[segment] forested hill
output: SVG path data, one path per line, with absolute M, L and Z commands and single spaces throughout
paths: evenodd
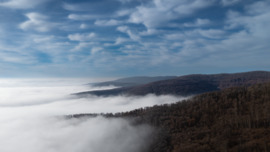
M 248 87 L 243 87 L 231 88 L 216 92 L 201 94 L 189 100 L 169 105 L 157 106 L 139 109 L 124 113 L 120 113 L 115 116 L 119 117 L 137 117 L 140 123 L 147 123 L 161 129 L 158 135 L 155 139 L 149 151 L 154 152 L 196 152 L 221 151 L 236 152 L 240 151 L 251 152 L 266 152 L 270 151 L 270 83 L 265 84 L 261 84 Z
M 118 117 L 136 120 L 134 124 L 149 124 L 157 129 L 157 133 L 153 137 L 149 138 L 151 145 L 147 152 L 207 152 L 211 151 L 226 152 L 238 152 L 242 151 L 247 152 L 266 152 L 270 151 L 270 83 L 266 83 L 262 84 L 259 84 L 248 87 L 237 87 L 229 88 L 219 91 L 198 95 L 190 99 L 173 104 L 150 107 L 138 109 L 128 112 L 114 114 L 105 114 L 106 117 Z M 96 116 L 96 114 L 80 114 L 71 116 L 76 118 L 84 116 L 85 117 L 89 117 Z
M 109 90 L 91 91 L 78 93 L 76 94 L 82 96 L 92 94 L 90 95 L 106 96 L 123 94 L 128 95 L 140 95 L 153 94 L 160 95 L 165 94 L 180 95 L 185 96 L 203 93 L 207 92 L 220 90 L 231 87 L 242 86 L 248 86 L 260 83 L 270 82 L 270 72 L 262 71 L 253 71 L 255 72 L 250 72 L 230 74 L 220 74 L 206 75 L 200 74 L 181 76 L 173 79 L 154 82 L 148 84 L 132 87 L 128 87 L 120 88 Z
M 176 76 L 159 76 L 153 77 L 142 76 L 138 77 L 131 77 L 118 79 L 113 81 L 109 81 L 96 83 L 90 83 L 89 85 L 95 86 L 97 87 L 108 86 L 113 85 L 111 86 L 122 87 L 128 87 L 141 85 L 157 81 L 166 80 L 177 78 Z

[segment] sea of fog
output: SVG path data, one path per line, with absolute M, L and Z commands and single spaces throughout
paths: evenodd
M 151 126 L 145 125 L 141 125 L 133 126 L 129 120 L 123 119 L 108 119 L 100 117 L 85 119 L 66 119 L 60 116 L 73 114 L 88 113 L 112 113 L 128 111 L 134 109 L 158 104 L 171 103 L 181 100 L 181 98 L 167 95 L 163 96 L 148 95 L 142 97 L 122 96 L 104 97 L 90 96 L 87 98 L 78 98 L 71 94 L 79 92 L 94 90 L 115 88 L 111 86 L 101 88 L 97 88 L 87 85 L 85 85 L 95 80 L 83 79 L 0 79 L 0 152 L 16 152 L 20 151 L 27 152 L 128 152 L 136 152 L 140 151 L 147 146 L 147 139 L 152 132 Z

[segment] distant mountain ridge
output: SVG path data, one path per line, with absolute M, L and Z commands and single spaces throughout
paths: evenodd
M 168 94 L 185 96 L 199 94 L 207 92 L 216 91 L 221 90 L 227 88 L 241 86 L 249 86 L 260 83 L 270 82 L 270 72 L 264 71 L 253 71 L 251 72 L 238 73 L 230 74 L 198 74 L 188 75 L 177 77 L 173 79 L 157 81 L 142 85 L 136 86 L 126 87 L 108 90 L 90 91 L 77 93 L 76 95 L 82 96 L 93 95 L 101 96 L 122 95 L 143 95 L 150 94 L 163 95 Z
M 128 87 L 140 85 L 149 83 L 157 81 L 166 80 L 170 79 L 177 78 L 177 76 L 159 76 L 153 77 L 143 76 L 140 76 L 136 77 L 131 77 L 118 79 L 113 81 L 109 81 L 96 83 L 90 83 L 90 85 L 100 87 L 105 86 L 109 86 L 111 85 L 119 87 Z

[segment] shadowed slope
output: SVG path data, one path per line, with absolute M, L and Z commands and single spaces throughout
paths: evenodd
M 142 109 L 138 109 L 130 112 L 116 114 L 116 116 L 123 117 L 137 117 L 140 123 L 148 123 L 161 129 L 161 131 L 152 147 L 151 151 L 171 151 L 176 152 L 181 151 L 185 152 L 198 151 L 229 151 L 233 152 L 242 151 L 250 152 L 257 151 L 270 151 L 270 83 L 265 84 L 261 84 L 248 87 L 243 87 L 229 88 L 222 91 L 202 94 L 195 97 L 189 100 L 169 105 L 157 106 Z
M 182 152 L 213 151 L 240 152 L 238 151 L 253 152 L 270 151 L 270 83 L 265 83 L 263 84 L 259 84 L 248 87 L 237 87 L 229 88 L 219 91 L 201 94 L 190 99 L 173 104 L 169 104 L 138 109 L 129 112 L 125 112 L 114 114 L 106 114 L 102 116 L 110 118 L 118 117 L 135 120 L 134 125 L 141 124 L 149 124 L 156 128 L 157 134 L 153 135 L 149 140 L 151 144 L 149 152 Z M 90 114 L 81 114 L 72 116 L 76 118 L 93 116 Z
M 139 77 L 131 77 L 118 79 L 113 81 L 109 81 L 89 84 L 96 87 L 108 86 L 113 85 L 111 86 L 122 87 L 129 87 L 134 86 L 141 85 L 157 81 L 173 79 L 174 78 L 178 78 L 175 76 L 164 76 L 150 77 L 143 76 Z
M 260 71 L 255 71 L 253 72 L 240 73 L 230 74 L 222 74 L 204 75 L 200 74 L 192 75 L 181 76 L 173 79 L 154 82 L 147 84 L 138 86 L 130 87 L 126 87 L 108 90 L 91 91 L 78 93 L 76 95 L 84 96 L 91 95 L 103 96 L 118 95 L 124 94 L 125 95 L 142 95 L 151 94 L 162 95 L 166 94 L 179 95 L 185 96 L 203 93 L 213 91 L 215 91 L 231 87 L 242 86 L 248 86 L 260 83 L 269 82 L 270 80 L 270 72 Z

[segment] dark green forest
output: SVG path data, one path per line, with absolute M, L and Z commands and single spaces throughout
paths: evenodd
M 229 88 L 219 91 L 201 94 L 193 97 L 193 98 L 176 103 L 138 109 L 128 112 L 114 114 L 105 114 L 106 117 L 119 117 L 134 120 L 134 125 L 139 124 L 149 124 L 157 129 L 150 140 L 149 138 L 150 146 L 147 151 L 152 152 L 193 152 L 197 151 L 204 152 L 212 151 L 221 152 L 265 152 L 270 151 L 270 83 L 264 83 L 251 86 Z M 73 117 L 90 116 L 96 116 L 89 114 L 74 115 Z

